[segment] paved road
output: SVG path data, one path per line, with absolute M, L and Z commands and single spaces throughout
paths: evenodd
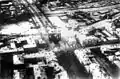
M 64 53 L 58 57 L 58 60 L 61 65 L 65 68 L 65 71 L 66 69 L 70 78 L 71 79 L 92 79 L 88 73 L 86 72 L 84 68 L 79 62 L 74 55 L 66 53 Z M 61 53 L 61 52 L 60 51 L 60 53 Z
M 120 4 L 116 4 L 116 5 L 101 7 L 94 8 L 82 9 L 81 8 L 73 9 L 75 8 L 71 9 L 72 8 L 68 9 L 70 8 L 65 9 L 67 8 L 63 9 L 59 9 L 54 11 L 50 11 L 48 10 L 44 13 L 47 15 L 53 14 L 51 15 L 56 14 L 62 14 L 63 13 L 64 14 L 66 12 L 77 12 L 75 11 L 79 12 L 77 11 L 90 12 L 94 12 L 98 11 L 105 10 L 113 9 L 117 7 L 117 8 L 120 7 Z

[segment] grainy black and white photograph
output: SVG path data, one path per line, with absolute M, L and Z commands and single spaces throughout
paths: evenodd
M 0 79 L 120 79 L 120 0 L 0 0 Z

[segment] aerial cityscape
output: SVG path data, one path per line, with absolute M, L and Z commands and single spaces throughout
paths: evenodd
M 120 0 L 0 0 L 0 79 L 120 79 L 120 22 Z

